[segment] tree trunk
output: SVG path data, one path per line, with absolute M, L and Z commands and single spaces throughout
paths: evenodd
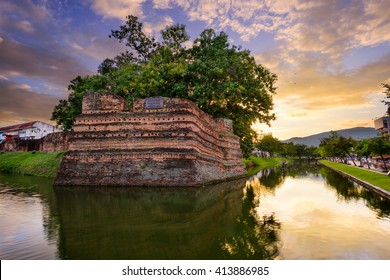
M 388 170 L 386 164 L 386 162 L 382 154 L 380 155 L 382 160 L 384 164 L 385 169 L 386 173 Z
M 366 161 L 367 163 L 368 169 L 372 169 L 370 168 L 370 164 L 368 158 L 368 157 L 366 157 Z
M 353 158 L 349 153 L 348 155 L 351 159 L 355 167 L 356 166 L 357 166 Z

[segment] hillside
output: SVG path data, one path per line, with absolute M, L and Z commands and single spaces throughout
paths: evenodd
M 370 127 L 357 127 L 353 128 L 340 130 L 336 130 L 334 131 L 345 137 L 352 137 L 353 139 L 358 140 L 366 138 L 372 138 L 377 136 L 377 132 L 374 128 Z M 304 137 L 295 137 L 285 140 L 281 141 L 285 143 L 292 142 L 295 144 L 304 144 L 308 146 L 317 146 L 320 144 L 320 140 L 323 138 L 329 137 L 331 133 L 330 131 L 326 132 L 325 132 Z

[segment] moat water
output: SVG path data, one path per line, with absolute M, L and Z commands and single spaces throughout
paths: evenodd
M 51 180 L 32 177 L 0 174 L 0 259 L 217 259 L 390 259 L 390 202 L 385 200 L 326 168 L 315 164 L 296 164 L 283 169 L 263 170 L 250 178 L 202 188 L 143 189 L 123 188 L 53 188 Z

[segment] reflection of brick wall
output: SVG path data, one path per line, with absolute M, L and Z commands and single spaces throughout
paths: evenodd
M 223 119 L 215 119 L 199 109 L 195 103 L 182 99 L 159 98 L 135 100 L 131 111 L 127 110 L 123 99 L 113 94 L 106 94 L 88 93 L 83 100 L 83 113 L 76 118 L 73 137 L 69 141 L 69 151 L 65 156 L 55 183 L 59 185 L 174 185 L 197 185 L 241 175 L 245 172 L 238 137 L 233 134 L 232 121 Z

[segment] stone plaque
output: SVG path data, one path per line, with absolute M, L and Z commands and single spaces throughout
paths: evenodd
M 163 108 L 164 104 L 163 98 L 159 97 L 154 97 L 150 98 L 146 98 L 145 101 L 144 108 L 147 109 L 156 109 Z

